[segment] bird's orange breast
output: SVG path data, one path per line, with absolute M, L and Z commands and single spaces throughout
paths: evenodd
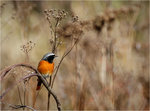
M 44 60 L 40 61 L 40 62 L 38 66 L 38 71 L 42 74 L 47 74 L 51 75 L 53 73 L 54 67 L 54 63 L 50 63 Z

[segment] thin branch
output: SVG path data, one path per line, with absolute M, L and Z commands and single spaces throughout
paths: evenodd
M 55 53 L 56 49 L 57 38 L 57 34 L 56 29 L 59 23 L 59 19 L 57 19 L 55 26 L 54 37 L 54 41 L 52 49 L 52 52 Z
M 23 103 L 21 97 L 19 86 L 17 86 L 17 88 L 19 96 L 20 104 L 23 105 Z M 13 74 L 13 76 L 16 82 L 16 78 L 14 76 Z
M 57 45 L 57 34 L 56 29 L 59 23 L 59 19 L 56 20 L 56 21 L 54 33 L 54 40 L 52 48 L 52 52 L 55 53 Z M 49 110 L 50 100 L 50 93 L 48 91 L 48 99 L 47 106 L 47 110 Z M 51 86 L 51 77 L 50 75 L 49 86 Z
M 13 65 L 9 67 L 2 71 L 1 72 L 1 79 L 0 77 L 1 81 L 8 73 L 10 71 L 14 68 L 19 66 L 23 66 L 31 69 L 34 70 L 34 73 L 30 74 L 28 74 L 22 78 L 18 81 L 16 82 L 19 83 L 25 80 L 34 76 L 36 76 L 40 78 L 43 84 L 46 88 L 51 95 L 52 93 L 52 95 L 54 98 L 57 105 L 57 107 L 58 111 L 61 111 L 61 105 L 56 95 L 55 94 L 48 85 L 48 82 L 46 80 L 36 69 L 29 65 L 25 64 L 17 64 Z M 1 100 L 9 91 L 11 89 L 15 86 L 17 85 L 15 84 L 9 88 L 3 93 L 2 94 L 0 97 Z
M 51 88 L 53 88 L 54 81 L 55 79 L 60 66 L 65 57 L 69 54 L 76 44 L 78 43 L 79 39 L 77 39 L 69 50 L 65 53 L 64 54 L 61 59 L 56 69 L 56 71 L 54 75 L 54 77 L 52 81 L 49 82 L 51 82 L 50 85 L 51 83 Z M 50 98 L 50 93 L 48 93 L 48 103 L 47 110 L 49 110 Z
M 10 66 L 7 68 L 6 68 L 0 72 L 0 80 L 4 80 L 3 79 L 8 73 L 9 75 L 8 71 L 9 72 L 16 67 L 20 66 L 19 67 L 21 66 L 32 69 L 35 73 L 38 73 L 38 71 L 33 67 L 27 64 L 20 63 L 22 64 L 15 64 L 11 66 Z
M 23 105 L 20 92 L 19 86 L 17 86 L 19 97 L 21 105 Z
M 24 77 L 17 81 L 17 84 L 27 79 L 28 78 L 35 76 L 37 76 L 39 75 L 35 73 L 33 74 L 28 74 L 24 76 Z M 11 89 L 12 89 L 17 85 L 15 84 L 13 85 L 5 90 L 6 91 L 2 93 L 0 97 L 1 100 Z
M 48 99 L 47 110 L 49 110 L 50 102 L 50 93 L 48 93 Z M 51 86 L 51 82 L 52 78 L 50 75 L 49 82 L 48 86 L 50 87 Z
M 52 32 L 54 32 L 54 30 L 52 26 L 52 24 L 48 17 L 47 18 L 47 19 L 49 23 L 50 26 L 49 26 Z
M 71 51 L 78 42 L 79 40 L 79 36 L 78 38 L 74 43 L 70 49 L 66 52 L 65 52 L 60 61 L 58 65 L 55 73 L 52 81 L 51 88 L 53 88 L 54 81 L 56 77 L 58 71 L 61 64 L 64 59 Z
M 54 98 L 56 102 L 58 111 L 61 111 L 61 105 L 57 97 L 48 85 L 46 80 L 44 78 L 39 72 L 38 74 L 40 75 L 38 75 L 42 81 L 43 85 L 45 86 L 49 93 L 51 93 Z
M 33 111 L 37 111 L 35 109 L 30 106 L 24 105 L 13 105 L 8 103 L 0 102 L 3 104 L 7 105 L 12 108 L 15 109 L 27 108 L 32 110 Z
M 39 90 L 37 94 L 33 103 L 33 108 L 35 106 L 36 100 L 41 90 Z M 41 87 L 42 90 L 43 86 L 43 84 Z
M 24 107 L 26 103 L 25 104 L 26 98 L 26 85 L 24 81 Z M 24 108 L 23 109 L 24 111 Z

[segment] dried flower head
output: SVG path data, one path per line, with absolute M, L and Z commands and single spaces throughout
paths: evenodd
M 21 51 L 22 51 L 27 54 L 28 53 L 32 50 L 35 45 L 36 44 L 31 41 L 28 41 L 27 43 L 21 46 Z
M 4 7 L 6 4 L 7 3 L 2 3 L 0 6 L 1 9 L 4 8 Z
M 51 18 L 52 18 L 56 20 L 60 21 L 64 18 L 66 17 L 67 13 L 67 12 L 63 10 L 59 10 L 58 8 L 58 10 L 54 9 L 49 9 L 51 10 L 45 9 L 44 12 L 46 15 L 46 17 L 50 22 Z
M 79 21 L 79 20 L 78 16 L 72 16 L 72 21 L 75 22 Z
M 57 31 L 59 25 L 62 20 L 66 17 L 67 13 L 67 12 L 63 10 L 49 9 L 51 10 L 46 9 L 44 12 L 46 16 L 47 20 L 49 23 L 49 25 L 52 37 L 50 40 L 50 43 L 52 47 L 52 52 L 55 52 L 57 47 L 60 45 L 60 41 L 58 40 Z
M 104 25 L 106 21 L 105 20 L 104 16 L 103 15 L 101 16 L 97 16 L 93 21 L 93 28 L 98 32 L 100 32 Z
M 78 37 L 83 34 L 83 28 L 80 22 L 76 22 L 78 23 L 69 23 L 62 27 L 63 28 L 58 29 L 58 32 L 56 33 L 58 33 L 60 37 L 68 38 L 73 37 L 74 38 Z

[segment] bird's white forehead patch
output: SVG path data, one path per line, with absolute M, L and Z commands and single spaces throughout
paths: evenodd
M 45 54 L 45 56 L 54 56 L 56 54 L 52 53 L 49 53 Z
M 55 56 L 55 54 L 53 53 L 48 53 L 44 55 L 43 58 L 44 59 L 50 56 Z

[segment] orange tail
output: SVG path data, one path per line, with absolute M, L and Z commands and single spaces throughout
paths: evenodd
M 38 82 L 36 90 L 40 90 L 40 88 L 42 83 L 38 78 Z

